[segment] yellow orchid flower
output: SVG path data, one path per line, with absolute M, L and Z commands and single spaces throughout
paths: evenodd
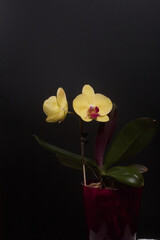
M 64 88 L 58 88 L 57 92 L 57 96 L 52 96 L 48 98 L 48 99 L 44 101 L 43 106 L 43 110 L 44 112 L 47 116 L 46 121 L 50 123 L 55 122 L 62 122 L 65 118 L 68 112 L 68 103 L 66 97 L 66 95 L 63 89 Z
M 84 85 L 83 89 L 82 90 L 82 94 L 78 95 L 73 101 L 73 106 L 74 110 L 82 119 L 83 120 L 87 122 L 94 120 L 101 122 L 105 122 L 109 121 L 109 117 L 107 115 L 112 109 L 112 103 L 110 99 L 103 95 L 98 93 L 95 94 L 94 89 L 89 85 Z

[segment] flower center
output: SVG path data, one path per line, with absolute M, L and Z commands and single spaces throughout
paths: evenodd
M 97 107 L 91 106 L 90 107 L 88 110 L 88 116 L 89 118 L 93 118 L 93 119 L 101 115 L 98 114 L 99 111 L 99 108 L 96 106 Z

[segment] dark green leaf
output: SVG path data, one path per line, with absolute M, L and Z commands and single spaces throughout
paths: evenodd
M 105 158 L 105 162 L 103 167 L 105 170 L 113 164 L 117 162 L 117 161 L 124 160 L 128 159 L 134 156 L 144 148 L 153 138 L 157 132 L 158 128 L 158 126 L 157 121 L 149 118 L 140 118 L 132 121 L 127 124 L 119 133 L 110 148 Z
M 71 152 L 67 151 L 63 149 L 48 143 L 40 138 L 38 136 L 34 135 L 35 138 L 40 145 L 45 149 L 51 152 L 56 154 L 58 159 L 62 165 L 66 166 L 67 167 L 79 170 L 82 170 L 82 160 L 81 155 L 75 154 Z M 92 168 L 96 173 L 99 172 L 97 164 L 94 161 L 94 160 L 88 158 L 84 158 L 84 161 L 87 167 Z
M 146 166 L 138 164 L 133 164 L 128 166 L 136 169 L 137 169 L 137 171 L 141 172 L 139 173 L 144 173 L 148 171 L 148 168 Z
M 117 180 L 117 181 L 130 186 L 136 187 L 143 186 L 144 184 L 144 182 L 143 175 L 138 171 L 134 168 L 126 166 L 116 166 L 118 167 L 114 167 L 107 170 L 105 174 L 107 176 L 109 176 Z

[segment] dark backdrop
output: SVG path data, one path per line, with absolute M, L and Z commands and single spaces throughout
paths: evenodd
M 75 152 L 80 153 L 78 123 L 70 116 L 62 124 L 47 124 L 42 109 L 43 100 L 54 94 L 59 86 L 65 88 L 71 111 L 73 98 L 80 93 L 83 85 L 87 83 L 92 85 L 96 91 L 108 96 L 118 105 L 120 114 L 119 119 L 118 129 L 131 120 L 137 117 L 152 117 L 160 120 L 160 104 L 159 91 L 160 72 L 159 68 L 160 58 L 160 0 L 122 0 L 46 0 L 0 0 L 0 66 L 1 70 L 0 85 L 0 104 L 1 114 L 0 135 L 1 157 L 0 166 L 1 206 L 0 210 L 1 224 L 1 238 L 9 240 L 50 239 L 86 239 L 86 232 L 80 182 L 83 176 L 80 172 L 68 169 L 60 165 L 53 155 L 40 148 L 31 135 L 35 133 L 56 145 Z M 133 160 L 148 166 L 149 172 L 145 174 L 145 181 L 138 232 L 138 237 L 160 237 L 160 209 L 159 205 L 160 199 L 160 166 L 159 161 L 160 155 L 159 146 L 160 142 L 158 134 L 153 142 Z M 94 139 L 97 123 L 91 123 L 85 125 L 89 132 L 90 142 L 87 149 L 87 155 L 91 156 L 93 148 L 92 143 Z

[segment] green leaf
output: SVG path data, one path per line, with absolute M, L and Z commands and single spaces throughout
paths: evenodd
M 121 130 L 112 144 L 105 158 L 103 167 L 104 169 L 105 170 L 113 164 L 121 160 L 126 160 L 134 156 L 139 152 L 147 145 L 148 145 L 155 135 L 157 133 L 158 127 L 157 121 L 150 118 L 139 118 L 130 122 Z
M 82 160 L 81 155 L 80 155 L 70 152 L 58 147 L 46 142 L 36 135 L 33 135 L 39 144 L 45 149 L 53 153 L 55 153 L 60 163 L 65 166 L 71 168 L 79 170 L 82 170 Z M 97 174 L 99 171 L 98 167 L 94 160 L 88 158 L 84 158 L 84 162 L 88 167 L 93 169 Z
M 137 169 L 137 171 L 141 172 L 139 173 L 144 173 L 148 171 L 148 168 L 146 166 L 138 164 L 133 164 L 128 166 L 136 169 Z
M 142 186 L 144 185 L 144 181 L 143 176 L 137 169 L 131 167 L 125 166 L 116 166 L 118 167 L 114 167 L 107 170 L 105 174 L 107 176 L 109 176 L 117 180 L 117 181 L 130 186 L 137 187 Z

